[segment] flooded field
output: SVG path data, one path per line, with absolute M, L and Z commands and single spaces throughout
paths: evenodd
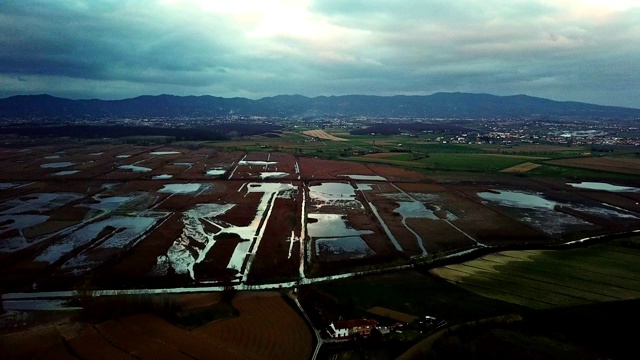
M 615 185 L 607 183 L 595 182 L 581 182 L 579 183 L 568 183 L 570 186 L 583 189 L 598 190 L 614 192 L 640 192 L 640 188 L 636 187 L 623 186 Z
M 0 177 L 0 279 L 8 288 L 69 289 L 77 285 L 116 288 L 121 286 L 143 288 L 168 283 L 184 286 L 201 284 L 247 286 L 311 281 L 332 276 L 347 276 L 361 269 L 377 269 L 463 253 L 480 248 L 525 244 L 543 246 L 573 241 L 577 238 L 640 229 L 636 186 L 589 182 L 547 185 L 508 175 L 497 175 L 489 181 L 449 181 L 444 184 L 409 170 L 295 156 L 291 154 L 227 152 L 209 148 L 193 149 L 120 145 L 57 149 L 33 147 L 27 152 L 5 149 L 6 160 L 0 160 Z
M 630 212 L 600 204 L 590 204 L 590 205 L 552 200 L 539 193 L 503 190 L 494 190 L 485 192 L 480 192 L 476 195 L 490 203 L 503 207 L 513 209 L 511 212 L 521 221 L 549 235 L 558 236 L 573 230 L 595 229 L 599 227 L 578 214 L 582 213 L 608 219 L 640 219 Z M 569 213 L 562 209 L 569 209 L 574 213 Z
M 75 163 L 66 161 L 68 162 L 58 162 L 41 164 L 40 167 L 49 169 L 50 168 L 62 168 L 69 167 L 75 165 Z

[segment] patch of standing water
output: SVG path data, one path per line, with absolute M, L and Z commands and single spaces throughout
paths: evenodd
M 22 233 L 23 229 L 43 223 L 50 218 L 46 215 L 17 215 L 13 214 L 11 215 L 4 215 L 0 216 L 0 228 L 0 234 L 7 233 L 12 230 L 16 230 L 20 231 L 17 235 L 10 238 L 4 238 L 0 243 L 0 253 L 9 253 L 21 250 L 39 242 L 38 240 L 27 240 Z
M 436 194 L 428 193 L 409 193 L 410 196 L 419 201 L 426 202 L 435 201 L 440 199 L 440 196 Z
M 82 204 L 78 206 L 83 206 L 88 207 L 92 209 L 104 211 L 112 211 L 120 207 L 134 198 L 134 196 L 114 196 L 108 197 L 96 195 L 92 197 L 98 203 Z
M 9 189 L 17 186 L 20 184 L 10 183 L 0 183 L 0 190 Z
M 359 235 L 372 234 L 371 230 L 357 230 L 350 227 L 347 223 L 344 215 L 338 214 L 309 214 L 308 217 L 317 221 L 307 223 L 307 231 L 310 237 L 315 238 L 315 246 L 316 254 L 328 260 L 334 260 L 365 257 L 374 253 Z
M 160 193 L 183 194 L 189 194 L 194 193 L 200 190 L 205 185 L 198 183 L 189 183 L 187 184 L 167 184 L 161 189 L 157 191 Z
M 640 188 L 614 185 L 606 183 L 596 182 L 582 182 L 578 183 L 567 183 L 567 185 L 578 188 L 593 190 L 600 190 L 614 192 L 640 192 Z
M 165 155 L 180 154 L 180 152 L 178 151 L 156 151 L 154 152 L 150 152 L 150 155 Z
M 537 194 L 514 191 L 504 191 L 500 190 L 496 193 L 490 192 L 481 192 L 477 195 L 484 199 L 506 207 L 513 208 L 515 213 L 520 221 L 546 234 L 554 236 L 560 235 L 572 229 L 593 229 L 594 225 L 579 218 L 560 212 L 554 210 L 555 206 L 559 205 L 557 202 L 546 199 Z
M 118 168 L 124 170 L 130 170 L 134 172 L 150 172 L 152 169 L 144 167 L 133 165 L 123 165 L 118 167 Z
M 58 159 L 62 156 L 58 155 L 52 155 L 48 156 L 45 156 L 44 159 Z
M 175 164 L 173 165 L 180 166 L 191 166 L 194 164 L 190 162 L 176 162 L 172 164 Z
M 0 204 L 0 208 L 5 209 L 0 214 L 10 214 L 31 213 L 35 212 L 40 213 L 45 213 L 63 206 L 70 202 L 78 199 L 82 197 L 82 194 L 72 193 L 32 193 L 23 198 L 12 199 Z
M 180 238 L 174 242 L 166 254 L 158 257 L 154 273 L 158 275 L 164 274 L 170 266 L 178 274 L 188 274 L 193 279 L 197 278 L 194 272 L 194 265 L 205 260 L 216 241 L 216 236 L 223 234 L 237 234 L 242 240 L 236 247 L 226 267 L 245 274 L 249 272 L 252 260 L 258 248 L 276 198 L 287 196 L 297 189 L 292 184 L 277 183 L 251 183 L 246 188 L 246 192 L 261 192 L 263 195 L 257 208 L 254 218 L 248 226 L 238 226 L 220 221 L 216 217 L 223 214 L 234 206 L 234 204 L 201 204 L 183 214 L 184 229 Z M 205 224 L 219 229 L 216 233 L 204 228 Z
M 206 175 L 211 176 L 217 176 L 224 175 L 226 171 L 225 169 L 211 169 L 206 172 Z
M 65 171 L 60 171 L 53 174 L 52 175 L 56 176 L 60 176 L 71 175 L 79 172 L 79 170 L 67 170 Z
M 99 156 L 104 154 L 104 152 L 94 152 L 96 153 L 91 153 L 88 155 L 93 156 Z
M 167 174 L 160 174 L 162 175 L 157 175 L 152 177 L 152 180 L 165 180 L 170 179 L 174 176 L 173 175 Z
M 83 309 L 80 307 L 70 305 L 71 300 L 65 299 L 31 299 L 27 300 L 5 300 L 1 303 L 4 310 L 13 311 L 27 311 L 36 310 L 55 311 L 76 310 Z
M 316 254 L 328 260 L 336 260 L 362 258 L 374 254 L 374 252 L 366 243 L 363 239 L 358 236 L 353 237 L 331 238 L 316 239 L 315 243 L 316 247 Z
M 63 264 L 60 269 L 67 273 L 76 275 L 90 270 L 135 242 L 150 228 L 159 220 L 154 217 L 127 217 L 117 216 L 94 223 L 81 228 L 44 250 L 35 260 L 53 263 L 69 252 L 95 240 L 103 240 L 99 245 L 89 247 Z M 103 239 L 96 238 L 103 233 Z M 107 229 L 111 229 L 108 233 L 104 234 Z
M 41 164 L 40 167 L 43 168 L 62 168 L 72 166 L 76 164 L 72 162 L 55 162 L 53 163 L 49 163 Z
M 538 194 L 515 191 L 496 190 L 496 192 L 480 192 L 476 194 L 481 198 L 507 207 L 528 208 L 536 208 L 549 209 L 553 210 L 558 203 L 547 199 Z
M 211 247 L 215 241 L 215 234 L 205 230 L 203 221 L 212 224 L 216 217 L 225 213 L 235 205 L 233 204 L 199 204 L 184 213 L 182 218 L 184 226 L 181 236 L 172 245 L 168 250 L 166 255 L 162 255 L 157 258 L 157 263 L 154 272 L 157 275 L 166 275 L 169 266 L 178 274 L 188 274 L 194 279 L 193 267 L 200 253 L 204 252 L 207 246 Z
M 288 193 L 294 192 L 296 189 L 293 185 L 284 183 L 250 183 L 247 187 L 247 192 L 250 193 L 256 192 L 261 193 L 277 193 L 280 198 L 283 194 L 285 198 Z
M 116 158 L 128 158 L 132 155 L 127 154 L 123 154 L 121 155 L 117 155 Z
M 310 237 L 339 237 L 358 236 L 362 234 L 371 234 L 372 232 L 368 230 L 358 230 L 348 227 L 343 215 L 339 214 L 309 214 L 308 217 L 317 221 L 307 223 L 307 231 Z
M 288 173 L 284 172 L 262 172 L 260 173 L 260 177 L 261 179 L 274 178 L 281 178 L 289 175 Z
M 592 207 L 580 205 L 574 205 L 573 207 L 577 210 L 583 212 L 591 214 L 597 216 L 606 218 L 610 218 L 614 217 L 619 218 L 634 219 L 638 219 L 638 217 L 630 213 L 625 211 L 624 209 L 619 209 L 622 211 L 619 211 L 616 209 L 601 207 Z
M 393 211 L 401 215 L 404 219 L 411 218 L 425 218 L 433 220 L 437 220 L 439 219 L 432 210 L 426 208 L 424 204 L 419 202 L 410 201 L 412 202 L 399 202 L 399 207 Z
M 342 176 L 349 177 L 349 178 L 354 180 L 371 181 L 387 181 L 387 179 L 381 176 L 375 175 L 340 175 Z
M 313 199 L 326 202 L 334 200 L 351 200 L 355 199 L 355 190 L 350 184 L 344 183 L 335 183 L 323 183 L 319 185 L 314 185 L 309 187 L 309 196 Z
M 249 165 L 264 166 L 273 165 L 277 164 L 277 162 L 271 161 L 249 161 L 242 160 L 238 162 L 238 165 Z

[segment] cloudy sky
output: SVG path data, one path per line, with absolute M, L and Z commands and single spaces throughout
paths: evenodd
M 482 92 L 500 95 L 526 94 L 560 100 L 570 100 L 640 108 L 640 0 L 258 0 L 112 0 L 89 0 L 11 1 L 0 1 L 0 96 L 46 93 L 62 97 L 116 99 L 148 94 L 239 96 L 255 99 L 280 94 L 324 95 L 369 94 L 377 95 L 426 94 L 442 91 Z

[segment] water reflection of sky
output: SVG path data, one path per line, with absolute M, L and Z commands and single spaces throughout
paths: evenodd
M 323 183 L 319 185 L 314 185 L 309 187 L 309 194 L 311 198 L 322 201 L 341 200 L 350 200 L 355 198 L 355 189 L 351 185 L 346 183 L 329 182 L 327 183 Z
M 307 229 L 310 236 L 315 239 L 316 254 L 320 255 L 329 260 L 349 258 L 360 258 L 374 253 L 360 236 L 366 234 L 372 234 L 373 232 L 369 230 L 357 230 L 348 226 L 345 216 L 340 214 L 309 214 L 308 218 L 315 220 L 307 223 Z
M 187 184 L 165 184 L 162 189 L 158 190 L 159 193 L 184 194 L 194 193 L 200 190 L 203 184 L 197 183 L 189 183 Z
M 307 227 L 308 232 L 311 237 L 336 237 L 357 236 L 361 234 L 369 234 L 373 232 L 366 230 L 358 230 L 348 227 L 343 215 L 339 214 L 309 214 L 308 218 L 316 220 L 312 222 L 308 222 Z
M 543 233 L 553 236 L 561 235 L 569 231 L 577 229 L 591 229 L 596 228 L 596 226 L 577 217 L 561 212 L 553 210 L 556 205 L 566 205 L 544 198 L 541 194 L 518 191 L 495 190 L 490 192 L 479 192 L 478 196 L 483 199 L 501 206 L 512 208 L 511 214 L 516 216 L 518 220 L 530 226 Z
M 351 237 L 332 238 L 316 239 L 316 253 L 326 259 L 334 260 L 350 258 L 350 259 L 363 257 L 374 254 L 373 250 L 369 248 L 369 247 L 363 239 L 358 236 Z
M 53 174 L 52 175 L 56 176 L 60 176 L 71 175 L 79 172 L 79 170 L 67 170 L 65 171 L 60 171 Z
M 225 169 L 211 169 L 206 172 L 206 175 L 211 176 L 217 176 L 224 175 L 226 171 Z
M 42 168 L 62 168 L 71 166 L 75 164 L 76 163 L 70 162 L 56 162 L 52 163 L 48 163 L 42 164 L 39 166 Z
M 606 183 L 596 182 L 582 182 L 578 183 L 566 183 L 573 187 L 585 189 L 596 190 L 601 190 L 613 192 L 640 192 L 640 188 L 623 186 L 614 185 Z
M 400 206 L 393 211 L 403 216 L 404 219 L 411 218 L 425 218 L 435 220 L 439 219 L 432 210 L 426 208 L 424 204 L 420 202 L 414 201 L 410 202 L 398 202 L 399 205 Z
M 500 205 L 509 207 L 528 208 L 539 208 L 552 209 L 559 203 L 546 199 L 538 194 L 513 191 L 496 190 L 495 192 L 479 192 L 478 196 L 485 200 L 498 203 Z
M 123 165 L 118 167 L 120 168 L 118 169 L 126 170 L 130 170 L 136 172 L 150 172 L 152 169 L 144 167 L 133 165 Z
M 173 175 L 167 174 L 160 174 L 162 175 L 157 175 L 152 177 L 152 180 L 165 180 L 170 179 L 174 176 Z

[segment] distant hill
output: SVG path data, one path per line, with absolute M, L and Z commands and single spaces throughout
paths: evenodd
M 329 116 L 433 117 L 453 118 L 530 117 L 544 118 L 571 117 L 594 118 L 640 118 L 640 109 L 597 105 L 577 102 L 562 102 L 524 95 L 501 96 L 455 92 L 457 93 L 437 93 L 425 96 L 372 96 L 360 95 L 307 97 L 299 95 L 282 95 L 254 100 L 243 98 L 225 98 L 210 96 L 175 96 L 171 95 L 145 96 L 120 100 L 74 100 L 44 95 L 16 96 L 0 99 L 0 118 L 15 117 L 35 117 L 65 118 L 76 117 L 99 118 L 110 116 L 125 117 L 147 116 L 160 117 L 186 116 L 191 117 L 215 117 L 231 114 L 310 118 Z

